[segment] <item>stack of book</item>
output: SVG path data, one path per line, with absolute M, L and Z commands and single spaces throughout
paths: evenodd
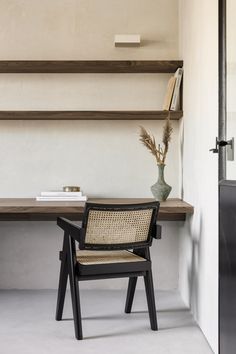
M 163 110 L 172 111 L 176 111 L 180 109 L 180 90 L 183 73 L 183 68 L 178 68 L 174 75 L 170 79 L 168 83 L 166 94 L 163 106 Z
M 44 192 L 41 192 L 39 197 L 38 195 L 36 198 L 37 201 L 87 201 L 87 196 L 83 196 L 82 193 L 83 192 L 73 192 L 55 191 L 48 191 Z

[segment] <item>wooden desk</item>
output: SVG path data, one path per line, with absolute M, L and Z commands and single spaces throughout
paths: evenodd
M 39 202 L 34 199 L 28 198 L 4 198 L 0 200 L 0 221 L 40 220 L 43 221 L 55 220 L 59 216 L 63 216 L 73 220 L 81 220 L 85 203 L 83 202 Z M 193 214 L 194 208 L 189 204 L 179 199 L 168 199 L 167 201 L 161 202 L 159 214 L 159 220 L 176 221 L 185 220 L 187 214 Z M 100 198 L 91 198 L 89 201 L 101 203 L 139 203 L 153 201 L 151 198 L 113 198 L 115 199 L 107 198 L 102 199 Z

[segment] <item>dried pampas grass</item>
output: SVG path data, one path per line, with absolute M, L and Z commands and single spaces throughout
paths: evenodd
M 141 126 L 140 129 L 140 139 L 139 139 L 144 146 L 148 149 L 155 158 L 158 165 L 165 164 L 166 157 L 169 148 L 169 144 L 171 140 L 171 135 L 173 131 L 170 120 L 170 113 L 169 113 L 166 119 L 165 126 L 164 124 L 163 131 L 163 136 L 162 140 L 163 144 L 163 148 L 159 143 L 157 148 L 155 138 L 149 134 L 145 128 Z

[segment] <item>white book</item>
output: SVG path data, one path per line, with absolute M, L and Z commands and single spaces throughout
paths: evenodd
M 38 201 L 87 201 L 87 196 L 70 197 L 55 197 L 51 196 L 53 197 L 41 196 L 37 196 L 36 199 Z
M 44 191 L 46 192 L 41 192 L 40 195 L 44 197 L 78 197 L 82 196 L 82 192 L 78 191 L 80 192 L 72 192 L 56 191 Z
M 176 72 L 175 73 L 174 77 L 176 78 L 176 82 L 174 90 L 170 107 L 170 110 L 175 111 L 179 109 L 180 107 L 179 103 L 180 101 L 180 89 L 183 73 L 183 68 L 178 68 Z

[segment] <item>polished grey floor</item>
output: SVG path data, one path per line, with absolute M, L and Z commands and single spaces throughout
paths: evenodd
M 201 331 L 193 320 L 189 310 L 185 307 L 177 292 L 157 292 L 156 297 L 158 310 L 159 332 L 150 331 L 145 295 L 143 291 L 137 291 L 132 314 L 124 314 L 125 291 L 89 291 L 82 291 L 81 298 L 84 341 L 75 341 L 69 292 L 67 296 L 63 321 L 57 322 L 54 319 L 56 296 L 56 291 L 0 291 L 0 354 L 66 354 L 75 353 L 90 354 L 94 353 L 113 354 L 138 354 L 142 353 L 175 354 L 207 354 L 212 353 Z

